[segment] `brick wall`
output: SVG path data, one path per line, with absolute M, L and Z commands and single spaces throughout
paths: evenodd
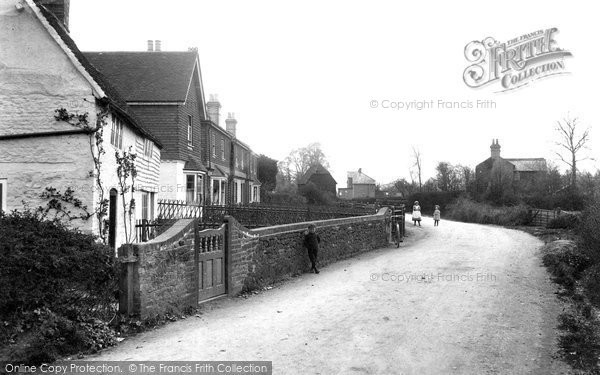
M 180 220 L 165 232 L 151 242 L 123 246 L 119 250 L 119 257 L 121 264 L 120 311 L 138 314 L 145 318 L 169 312 L 177 312 L 196 305 L 197 301 L 198 285 L 194 252 L 194 220 L 190 219 Z
M 244 290 L 250 290 L 274 283 L 294 275 L 309 271 L 310 267 L 307 251 L 303 244 L 304 233 L 309 223 L 299 223 L 248 230 L 242 226 L 232 217 L 228 217 L 230 245 L 229 250 L 231 259 L 229 292 L 234 294 Z M 387 208 L 383 208 L 375 215 L 310 222 L 317 226 L 317 232 L 321 238 L 319 253 L 319 264 L 323 266 L 359 253 L 388 246 L 388 235 L 386 229 Z
M 119 250 L 119 259 L 121 263 L 121 291 L 120 312 L 139 315 L 144 318 L 169 312 L 177 312 L 198 305 L 198 271 L 194 254 L 194 230 L 196 222 L 192 219 L 178 220 L 171 228 L 152 241 L 146 243 L 122 246 Z M 226 285 L 228 295 L 235 295 L 245 290 L 252 290 L 310 270 L 309 259 L 303 244 L 304 233 L 309 223 L 300 223 L 249 230 L 229 215 L 226 220 Z M 367 251 L 388 246 L 387 221 L 389 217 L 387 208 L 383 208 L 376 215 L 317 221 L 313 221 L 321 238 L 318 263 L 322 266 Z

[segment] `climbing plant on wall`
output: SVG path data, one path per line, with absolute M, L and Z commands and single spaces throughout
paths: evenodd
M 123 207 L 123 220 L 125 232 L 125 242 L 129 244 L 133 241 L 134 231 L 133 219 L 135 211 L 135 201 L 134 197 L 135 187 L 135 179 L 137 175 L 137 171 L 135 163 L 136 155 L 131 152 L 131 145 L 127 151 L 118 152 L 116 150 L 115 155 L 117 166 L 117 175 L 119 183 L 119 193 Z
M 109 107 L 105 104 L 99 113 L 96 114 L 96 120 L 94 125 L 90 124 L 89 115 L 87 112 L 82 114 L 72 113 L 63 107 L 55 110 L 55 120 L 66 122 L 75 127 L 85 130 L 89 135 L 90 152 L 92 156 L 93 164 L 93 170 L 89 170 L 89 176 L 94 179 L 95 185 L 93 191 L 97 192 L 98 195 L 94 210 L 90 213 L 87 207 L 82 205 L 80 200 L 74 197 L 74 192 L 70 187 L 63 193 L 51 187 L 47 187 L 45 192 L 40 197 L 50 199 L 46 207 L 37 209 L 46 216 L 53 211 L 56 218 L 63 218 L 87 220 L 95 215 L 97 219 L 98 231 L 101 241 L 106 244 L 108 231 L 108 220 L 106 219 L 109 201 L 106 197 L 101 175 L 102 157 L 105 153 L 103 145 L 103 135 L 109 113 Z M 73 215 L 69 207 L 73 207 L 84 212 L 78 215 Z

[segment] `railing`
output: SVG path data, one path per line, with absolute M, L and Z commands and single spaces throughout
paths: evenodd
M 158 217 L 162 219 L 177 219 L 198 218 L 202 217 L 202 205 L 198 202 L 187 202 L 183 200 L 164 200 L 158 199 Z
M 308 221 L 332 219 L 337 218 L 367 215 L 376 213 L 377 209 L 375 206 L 346 207 L 334 206 L 287 206 L 258 204 L 238 205 L 208 205 L 202 206 L 197 203 L 191 203 L 175 200 L 158 200 L 158 217 L 163 220 L 167 219 L 200 218 L 201 225 L 205 228 L 210 228 L 222 224 L 225 216 L 230 215 L 237 219 L 241 224 L 252 228 Z
M 136 220 L 135 231 L 136 235 L 135 242 L 139 243 L 140 242 L 146 242 L 156 237 L 157 235 L 157 228 L 160 226 L 158 222 L 150 220 L 144 219 Z

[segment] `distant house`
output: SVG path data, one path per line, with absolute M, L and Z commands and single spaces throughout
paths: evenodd
M 232 115 L 226 120 L 227 130 L 219 125 L 221 103 L 214 96 L 206 103 L 197 50 L 179 51 L 161 51 L 160 42 L 148 40 L 148 51 L 136 52 L 85 52 L 86 56 L 97 69 L 116 82 L 116 86 L 134 112 L 157 136 L 164 145 L 161 164 L 159 198 L 185 201 L 196 204 L 226 204 L 259 202 L 258 190 L 260 185 L 256 177 L 257 155 L 245 144 L 236 138 L 237 120 Z
M 376 185 L 376 181 L 372 178 L 363 173 L 361 167 L 356 171 L 351 171 L 347 172 L 347 188 L 338 188 L 338 197 L 344 199 L 367 198 L 371 198 L 375 197 Z
M 495 178 L 506 178 L 516 189 L 525 188 L 534 184 L 547 172 L 547 164 L 545 158 L 504 158 L 500 156 L 501 147 L 497 139 L 492 142 L 490 147 L 491 153 L 490 157 L 476 166 L 476 184 L 478 193 L 482 193 L 487 191 Z
M 129 151 L 137 155 L 135 162 L 137 171 L 134 214 L 133 220 L 153 217 L 156 209 L 155 199 L 158 189 L 161 143 L 139 120 L 108 79 L 97 70 L 80 51 L 68 33 L 68 0 L 15 1 L 11 0 L 0 0 L 0 35 L 4 35 L 0 52 L 2 88 L 0 92 L 0 209 L 6 211 L 23 209 L 23 203 L 34 209 L 46 206 L 48 199 L 41 196 L 50 187 L 64 194 L 69 189 L 73 191 L 73 197 L 80 200 L 90 214 L 106 208 L 106 216 L 96 214 L 71 221 L 71 225 L 85 232 L 106 236 L 109 244 L 116 247 L 125 242 L 123 204 L 116 171 L 117 167 L 115 153 Z M 88 127 L 79 127 L 72 123 L 55 120 L 56 109 L 64 108 L 71 114 L 88 114 Z M 100 133 L 105 154 L 98 155 L 94 145 Z M 100 167 L 94 162 L 95 158 L 101 161 Z M 104 124 L 97 122 L 99 114 Z M 108 200 L 108 207 L 104 207 L 104 199 Z M 130 202 L 127 195 L 124 202 Z
M 337 183 L 328 170 L 319 163 L 309 168 L 305 174 L 299 178 L 297 182 L 298 188 L 301 188 L 311 183 L 315 185 L 319 190 L 332 193 L 334 195 L 336 195 L 336 187 Z

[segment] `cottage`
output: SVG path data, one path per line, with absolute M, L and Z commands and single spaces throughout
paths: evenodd
M 81 201 L 85 209 L 72 208 L 72 226 L 100 236 L 106 242 L 115 247 L 125 242 L 135 240 L 132 228 L 136 219 L 150 218 L 154 216 L 162 144 L 135 116 L 109 80 L 93 67 L 71 38 L 68 31 L 69 0 L 16 1 L 12 0 L 0 0 L 0 52 L 2 88 L 0 92 L 0 209 L 7 211 L 24 209 L 24 204 L 34 209 L 47 205 L 48 199 L 41 196 L 50 189 L 56 194 L 72 191 L 73 197 Z M 135 154 L 136 180 L 127 182 L 137 187 L 133 196 L 123 195 L 117 173 L 116 153 L 123 156 L 126 151 Z M 76 117 L 68 119 L 67 114 L 88 115 L 86 120 Z M 60 108 L 66 109 L 59 118 L 55 118 Z M 129 206 L 132 197 L 137 204 Z M 100 146 L 96 143 L 99 139 L 103 141 Z
M 492 141 L 490 148 L 491 152 L 491 156 L 487 159 L 476 166 L 476 184 L 478 193 L 483 193 L 487 191 L 494 181 L 499 181 L 504 179 L 506 183 L 512 185 L 516 190 L 528 188 L 537 182 L 547 171 L 547 164 L 545 158 L 501 158 L 500 153 L 501 147 L 497 139 Z
M 363 173 L 361 167 L 356 171 L 351 171 L 347 172 L 347 188 L 338 188 L 338 197 L 344 199 L 367 198 L 371 198 L 375 197 L 376 189 L 376 181 L 372 178 Z
M 311 183 L 315 185 L 318 189 L 324 192 L 331 192 L 335 197 L 336 193 L 336 187 L 337 183 L 328 170 L 324 166 L 318 163 L 309 168 L 305 174 L 299 178 L 297 182 L 298 188 L 301 188 Z
M 147 52 L 85 52 L 84 54 L 98 70 L 115 82 L 116 87 L 133 111 L 164 145 L 161 162 L 159 198 L 184 201 L 195 204 L 215 204 L 246 203 L 258 201 L 260 184 L 256 178 L 257 155 L 253 153 L 247 145 L 237 139 L 235 134 L 237 122 L 232 113 L 226 121 L 227 129 L 222 128 L 219 123 L 221 105 L 214 95 L 206 104 L 197 50 L 192 48 L 187 51 L 162 51 L 160 41 L 149 40 Z

